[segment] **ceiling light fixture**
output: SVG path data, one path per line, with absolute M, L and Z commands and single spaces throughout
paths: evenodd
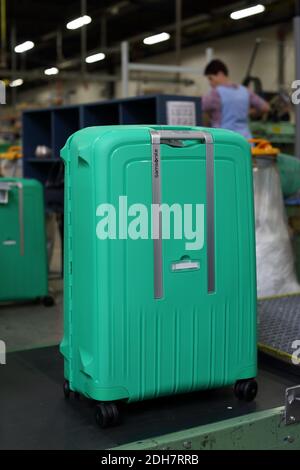
M 162 33 L 161 33 L 147 37 L 143 40 L 143 43 L 147 45 L 151 45 L 171 39 L 170 38 L 170 34 L 165 32 L 164 32 Z
M 14 51 L 17 53 L 22 53 L 27 51 L 33 48 L 34 47 L 34 43 L 31 41 L 25 41 L 25 42 L 20 44 L 16 46 L 15 45 Z
M 266 10 L 265 6 L 261 4 L 259 4 L 254 6 L 240 10 L 233 12 L 230 14 L 230 18 L 234 20 L 238 20 L 241 19 L 254 15 L 262 13 Z
M 92 63 L 100 61 L 106 58 L 104 53 L 97 53 L 90 56 L 86 57 L 85 61 L 87 62 L 85 63 Z
M 59 73 L 59 69 L 56 67 L 52 67 L 44 70 L 45 75 L 55 75 Z
M 90 23 L 91 23 L 92 19 L 90 16 L 86 15 L 83 16 L 68 22 L 66 26 L 68 28 L 66 29 L 74 30 L 84 26 Z
M 12 87 L 16 87 L 20 86 L 24 83 L 23 79 L 19 78 L 20 79 L 16 79 L 11 82 L 10 82 L 9 86 Z

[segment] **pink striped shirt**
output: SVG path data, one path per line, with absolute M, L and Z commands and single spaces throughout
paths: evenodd
M 202 108 L 203 112 L 206 112 L 210 114 L 211 122 L 211 126 L 216 128 L 221 126 L 222 118 L 222 104 L 220 95 L 218 92 L 217 88 L 212 88 L 209 94 L 203 97 L 202 98 Z M 258 111 L 262 111 L 266 103 L 263 99 L 253 92 L 254 91 L 249 90 L 249 100 L 250 108 L 254 108 Z M 235 88 L 239 85 L 233 84 L 225 85 Z

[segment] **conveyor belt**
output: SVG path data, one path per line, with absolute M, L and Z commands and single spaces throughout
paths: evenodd
M 283 370 L 278 370 L 272 365 L 273 359 L 269 357 L 260 358 L 260 365 L 258 374 L 259 394 L 253 403 L 240 402 L 235 398 L 231 387 L 163 398 L 128 405 L 124 407 L 122 425 L 102 431 L 97 425 L 94 418 L 94 405 L 82 397 L 78 400 L 74 397 L 67 401 L 63 397 L 62 389 L 63 377 L 63 360 L 56 346 L 38 349 L 7 354 L 7 364 L 0 367 L 0 414 L 1 418 L 0 435 L 0 449 L 101 449 L 110 448 L 123 444 L 174 432 L 201 425 L 208 424 L 284 405 L 285 388 L 299 384 L 299 377 L 287 372 L 286 364 Z
M 293 344 L 295 340 L 300 340 L 300 294 L 295 295 L 283 296 L 259 300 L 258 303 L 258 319 L 259 323 L 258 327 L 259 335 L 259 348 L 263 351 L 281 360 L 291 363 L 292 356 L 295 351 Z

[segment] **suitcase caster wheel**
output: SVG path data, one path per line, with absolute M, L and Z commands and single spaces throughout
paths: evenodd
M 117 405 L 113 403 L 100 403 L 96 405 L 95 418 L 97 423 L 102 429 L 118 424 L 120 416 L 119 415 L 119 411 Z
M 69 385 L 69 381 L 65 380 L 63 386 L 63 391 L 65 399 L 69 399 L 71 392 L 70 386 Z
M 236 382 L 234 389 L 235 396 L 240 400 L 244 400 L 245 401 L 250 402 L 254 400 L 257 394 L 258 390 L 258 385 L 256 380 L 255 379 L 251 379 L 249 380 L 241 380 Z
M 46 296 L 44 297 L 43 297 L 42 301 L 44 306 L 46 307 L 50 307 L 54 306 L 55 302 L 54 303 L 54 298 L 51 296 Z

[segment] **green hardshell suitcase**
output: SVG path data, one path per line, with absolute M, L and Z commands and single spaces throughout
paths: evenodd
M 168 395 L 234 385 L 237 398 L 251 400 L 256 396 L 256 280 L 252 164 L 249 144 L 243 137 L 229 131 L 215 129 L 159 126 L 106 126 L 81 129 L 70 137 L 61 153 L 65 166 L 65 281 L 64 336 L 60 348 L 64 357 L 65 371 L 64 393 L 67 398 L 72 390 L 98 402 L 96 413 L 99 424 L 105 426 L 116 420 L 118 401 L 130 402 Z M 185 211 L 186 206 L 194 207 L 200 222 L 193 232 L 186 230 L 186 221 L 191 212 Z M 178 206 L 183 210 L 173 229 L 165 230 L 164 224 L 174 216 Z M 153 208 L 170 208 L 157 214 Z M 144 218 L 132 218 L 138 214 Z
M 15 178 L 0 178 L 0 259 L 2 275 L 0 286 L 0 301 L 13 301 L 43 298 L 46 305 L 50 304 L 51 298 L 47 296 L 48 292 L 48 277 L 46 243 L 44 206 L 42 185 L 38 181 L 34 180 Z

